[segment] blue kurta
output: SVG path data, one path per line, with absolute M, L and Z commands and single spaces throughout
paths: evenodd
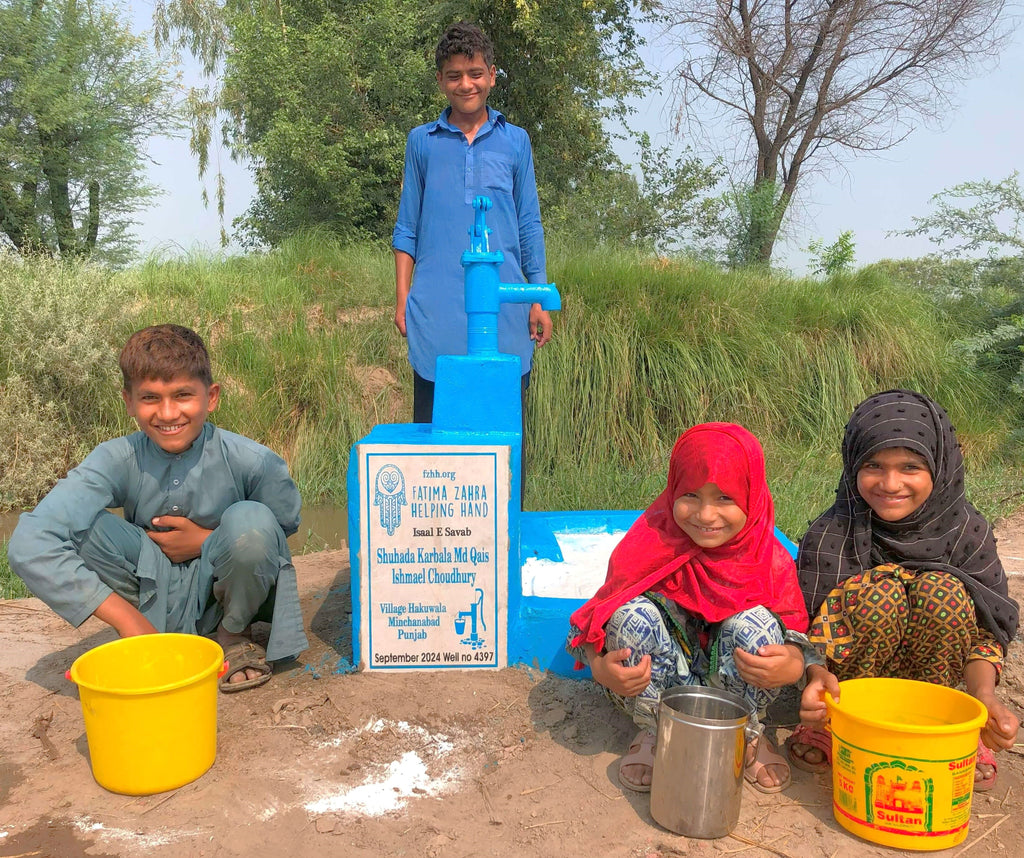
M 262 503 L 272 511 L 285 536 L 298 530 L 301 499 L 284 460 L 259 443 L 208 424 L 189 449 L 180 454 L 166 453 L 141 431 L 100 444 L 45 496 L 34 511 L 22 515 L 8 545 L 9 563 L 33 593 L 74 626 L 82 624 L 113 591 L 82 560 L 77 552 L 97 515 L 106 508 L 123 508 L 125 520 L 148 531 L 153 517 L 164 515 L 183 516 L 206 529 L 217 529 L 224 511 L 237 502 L 248 500 Z M 196 628 L 204 613 L 213 584 L 213 570 L 203 556 L 184 563 L 172 563 L 153 541 L 144 537 L 138 565 L 140 612 L 160 631 L 167 629 L 169 617 L 176 628 L 205 633 L 213 629 Z M 295 655 L 309 647 L 302 623 L 295 572 L 287 547 L 282 540 L 272 626 L 266 654 L 270 661 Z
M 414 128 L 407 140 L 403 186 L 392 246 L 414 258 L 415 266 L 406 312 L 409 359 L 414 370 L 423 378 L 434 381 L 437 355 L 467 353 L 467 322 L 461 254 L 470 247 L 469 231 L 474 221 L 473 197 L 486 194 L 494 204 L 486 216 L 492 232 L 490 250 L 504 253 L 500 276 L 504 283 L 547 283 L 545 252 L 530 140 L 525 130 L 507 122 L 502 114 L 488 107 L 488 119 L 469 144 L 461 130 L 449 123 L 450 107 L 437 120 Z M 520 357 L 523 375 L 531 369 L 533 347 L 529 331 L 529 304 L 501 304 L 498 325 L 499 351 Z

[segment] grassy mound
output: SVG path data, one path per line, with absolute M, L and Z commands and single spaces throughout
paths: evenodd
M 728 273 L 693 262 L 648 257 L 626 251 L 561 254 L 554 250 L 548 267 L 564 301 L 552 342 L 537 354 L 528 407 L 528 509 L 641 508 L 663 488 L 670 447 L 683 428 L 701 421 L 739 421 L 759 436 L 765 448 L 779 526 L 796 538 L 831 500 L 839 474 L 839 440 L 853 406 L 870 393 L 902 385 L 928 393 L 949 409 L 967 456 L 972 501 L 993 518 L 1017 504 L 1024 455 L 1012 428 L 1019 423 L 1019 404 L 999 378 L 967 365 L 953 345 L 973 333 L 969 320 L 948 317 L 927 293 L 897 283 L 877 268 L 823 282 L 758 272 Z M 175 322 L 196 328 L 208 343 L 223 392 L 217 423 L 274 447 L 288 460 L 307 503 L 345 503 L 345 476 L 350 446 L 377 423 L 404 422 L 411 413 L 411 383 L 404 342 L 393 327 L 393 262 L 386 248 L 337 246 L 322 234 L 311 232 L 269 253 L 229 258 L 152 259 L 129 271 L 113 273 L 89 266 L 37 261 L 0 265 L 0 337 L 6 346 L 0 368 L 0 427 L 7 442 L 0 452 L 0 509 L 28 506 L 100 439 L 133 430 L 120 402 L 116 354 L 131 331 L 154 322 Z

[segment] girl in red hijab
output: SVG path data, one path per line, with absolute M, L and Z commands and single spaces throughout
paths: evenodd
M 728 423 L 707 423 L 686 430 L 673 447 L 666 488 L 632 526 L 610 556 L 606 582 L 593 597 L 572 615 L 568 652 L 589 664 L 594 678 L 641 729 L 620 764 L 619 779 L 624 786 L 637 791 L 650 791 L 658 707 L 662 691 L 677 685 L 712 685 L 735 693 L 749 701 L 756 722 L 783 687 L 803 676 L 805 652 L 813 653 L 804 636 L 808 619 L 793 560 L 774 535 L 774 507 L 766 481 L 763 451 L 757 439 L 743 427 Z M 789 766 L 762 735 L 750 748 L 744 775 L 761 792 L 779 792 L 790 783 Z

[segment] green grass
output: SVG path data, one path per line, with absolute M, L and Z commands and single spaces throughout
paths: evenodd
M 997 500 L 1010 492 L 1020 474 L 1021 450 L 1010 438 L 1019 405 L 1001 398 L 996 380 L 966 367 L 950 345 L 963 333 L 924 296 L 868 273 L 822 282 L 752 272 L 726 273 L 696 264 L 664 263 L 624 253 L 617 256 L 581 257 L 554 263 L 565 306 L 553 342 L 540 354 L 529 406 L 530 481 L 527 499 L 537 508 L 643 507 L 663 487 L 670 445 L 686 426 L 710 420 L 736 421 L 750 428 L 764 444 L 779 526 L 798 537 L 811 519 L 831 502 L 840 471 L 839 440 L 852 407 L 872 392 L 898 386 L 922 390 L 947 406 L 969 455 L 976 501 L 989 513 L 1006 512 Z
M 1019 425 L 1020 405 L 996 376 L 969 367 L 955 349 L 956 341 L 972 334 L 968 322 L 944 316 L 930 297 L 905 285 L 894 285 L 884 272 L 864 271 L 822 283 L 761 272 L 727 272 L 684 260 L 657 259 L 626 251 L 551 252 L 548 274 L 558 283 L 565 309 L 556 316 L 554 340 L 537 354 L 527 418 L 528 509 L 643 508 L 664 486 L 668 453 L 679 432 L 707 419 L 741 422 L 760 437 L 765 449 L 780 528 L 798 538 L 807 522 L 831 502 L 839 474 L 839 439 L 853 406 L 876 390 L 905 385 L 927 393 L 948 407 L 967 455 L 971 500 L 994 518 L 1023 502 L 1024 451 L 1013 427 Z M 63 408 L 40 423 L 67 420 L 50 438 L 35 424 L 23 432 L 57 473 L 99 439 L 135 428 L 122 412 L 116 373 L 117 349 L 131 331 L 151 323 L 172 321 L 196 328 L 207 341 L 224 394 L 215 421 L 277 449 L 287 459 L 306 503 L 344 503 L 349 448 L 376 423 L 404 422 L 411 412 L 411 380 L 403 342 L 393 327 L 393 259 L 385 247 L 339 247 L 321 232 L 295 238 L 270 253 L 228 258 L 196 254 L 179 260 L 152 259 L 117 274 L 79 268 L 58 277 L 51 268 L 0 271 L 0 328 L 13 342 L 7 366 L 0 363 L 0 393 L 17 370 L 36 390 L 54 391 Z M 25 300 L 20 317 L 4 319 L 21 294 L 56 288 L 65 298 L 44 324 L 69 331 L 88 330 L 90 346 L 79 359 L 65 341 L 78 344 L 83 338 L 50 339 L 55 344 L 41 348 L 38 324 Z M 83 363 L 85 380 L 69 389 L 66 372 L 56 370 Z M 43 464 L 22 462 L 26 473 L 49 473 Z M 31 336 L 19 333 L 19 326 L 37 325 Z M 46 350 L 59 348 L 60 367 Z
M 31 595 L 24 583 L 10 568 L 7 553 L 7 539 L 0 542 L 0 599 L 6 599 L 23 598 Z

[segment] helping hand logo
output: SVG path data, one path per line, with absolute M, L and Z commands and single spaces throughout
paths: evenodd
M 380 507 L 380 524 L 386 529 L 389 536 L 393 536 L 395 531 L 401 525 L 401 509 L 407 503 L 405 492 L 404 476 L 399 468 L 392 464 L 386 464 L 379 469 L 375 479 L 374 505 Z

